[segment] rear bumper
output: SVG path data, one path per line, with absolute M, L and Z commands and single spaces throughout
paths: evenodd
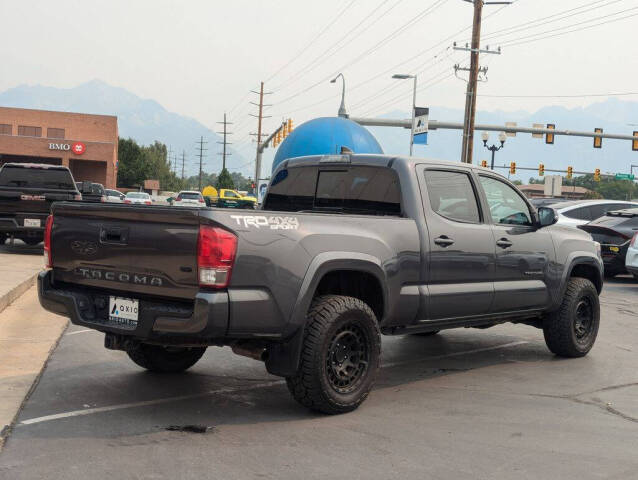
M 625 265 L 628 246 L 624 245 L 617 246 L 613 245 L 611 247 L 618 248 L 617 252 L 610 251 L 610 246 L 603 245 L 603 251 L 602 255 L 605 271 L 608 274 L 613 274 L 624 273 L 626 270 Z
M 123 327 L 108 321 L 108 302 L 109 294 L 93 289 L 67 285 L 61 286 L 54 285 L 52 280 L 53 272 L 48 270 L 40 273 L 38 277 L 38 292 L 40 304 L 48 311 L 68 317 L 74 324 L 109 333 L 134 337 L 141 339 L 160 341 L 164 339 L 177 337 L 186 341 L 193 339 L 200 341 L 212 341 L 225 337 L 228 331 L 229 315 L 229 300 L 227 292 L 198 292 L 193 303 L 183 303 L 140 299 L 140 310 L 137 326 L 133 328 Z
M 18 236 L 43 236 L 44 229 L 48 213 L 46 214 L 17 214 L 13 216 L 6 217 L 0 216 L 0 232 Z M 24 221 L 25 218 L 40 220 L 41 227 L 24 227 Z

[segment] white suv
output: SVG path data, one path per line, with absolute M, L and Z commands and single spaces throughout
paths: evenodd
M 174 201 L 174 206 L 205 206 L 205 201 L 201 193 L 197 191 L 180 191 Z
M 576 227 L 590 222 L 605 215 L 609 211 L 638 207 L 638 203 L 618 200 L 580 200 L 578 201 L 568 201 L 544 205 L 554 209 L 558 214 L 559 219 L 557 223 L 560 225 Z

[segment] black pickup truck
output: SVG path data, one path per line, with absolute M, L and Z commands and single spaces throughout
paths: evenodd
M 70 171 L 67 167 L 43 164 L 21 163 L 8 163 L 0 166 L 0 244 L 4 243 L 7 238 L 14 237 L 22 240 L 29 245 L 34 245 L 42 242 L 46 219 L 50 212 L 52 203 L 56 201 L 66 201 L 81 200 L 81 195 L 77 189 Z
M 105 332 L 105 347 L 124 350 L 135 363 L 152 371 L 177 372 L 194 365 L 208 346 L 231 346 L 234 352 L 264 361 L 268 372 L 285 377 L 292 396 L 306 407 L 328 413 L 352 411 L 366 398 L 374 381 L 381 350 L 380 335 L 431 335 L 445 329 L 464 327 L 484 328 L 504 322 L 523 323 L 543 330 L 548 349 L 560 356 L 577 357 L 587 354 L 594 344 L 599 325 L 599 294 L 603 285 L 603 269 L 599 247 L 586 232 L 556 226 L 557 214 L 550 208 L 535 209 L 510 181 L 489 170 L 463 164 L 373 155 L 338 155 L 285 160 L 274 173 L 262 210 L 248 212 L 226 209 L 56 203 L 44 245 L 50 267 L 38 277 L 40 303 L 48 310 L 70 317 L 73 323 Z

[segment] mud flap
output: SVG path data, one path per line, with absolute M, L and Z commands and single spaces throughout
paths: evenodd
M 268 357 L 265 363 L 266 368 L 269 373 L 277 376 L 286 377 L 294 375 L 297 371 L 299 365 L 303 339 L 304 328 L 301 325 L 297 332 L 285 342 L 271 345 L 268 349 Z

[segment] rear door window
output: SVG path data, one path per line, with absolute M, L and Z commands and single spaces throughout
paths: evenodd
M 594 219 L 593 214 L 590 207 L 582 207 L 570 210 L 563 213 L 564 216 L 572 219 L 585 220 L 589 221 Z
M 472 185 L 469 175 L 463 172 L 436 170 L 425 170 L 425 179 L 431 208 L 436 213 L 448 219 L 461 222 L 466 222 L 479 223 L 481 219 L 476 194 Z

